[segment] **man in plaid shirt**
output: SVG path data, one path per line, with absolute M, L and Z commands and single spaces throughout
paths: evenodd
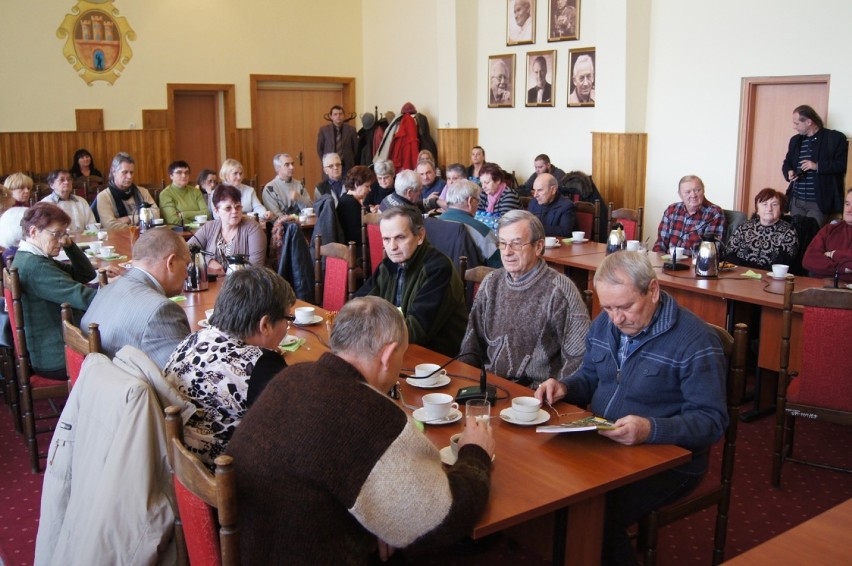
M 680 179 L 678 193 L 682 201 L 669 206 L 664 213 L 658 228 L 658 237 L 653 250 L 659 252 L 668 253 L 670 247 L 684 247 L 689 255 L 700 243 L 703 235 L 714 235 L 719 241 L 723 239 L 725 224 L 725 217 L 721 208 L 713 204 L 704 197 L 704 185 L 701 179 L 694 175 L 687 175 Z

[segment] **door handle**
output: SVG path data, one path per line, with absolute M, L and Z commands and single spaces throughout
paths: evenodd
M 303 166 L 303 153 L 301 150 L 299 153 L 299 165 L 302 166 Z

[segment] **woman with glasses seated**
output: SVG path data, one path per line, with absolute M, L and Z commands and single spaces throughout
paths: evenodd
M 264 266 L 267 247 L 266 237 L 259 224 L 252 219 L 244 217 L 239 190 L 229 185 L 218 185 L 213 191 L 211 201 L 218 219 L 203 224 L 189 241 L 190 245 L 197 244 L 208 253 L 208 272 L 217 275 L 224 275 L 229 256 L 242 255 L 250 265 Z
M 772 264 L 780 264 L 791 265 L 796 257 L 798 249 L 798 237 L 794 228 L 787 222 L 781 219 L 781 215 L 786 206 L 787 199 L 784 194 L 767 187 L 755 195 L 755 217 L 739 226 L 728 243 L 726 260 L 741 266 L 771 271 Z
M 278 347 L 286 335 L 291 311 L 297 298 L 287 281 L 265 267 L 250 267 L 235 272 L 227 277 L 217 298 L 209 326 L 192 333 L 181 342 L 170 357 L 164 369 L 165 378 L 177 388 L 181 396 L 195 405 L 197 409 L 185 425 L 185 441 L 188 447 L 211 468 L 216 457 L 222 454 L 233 433 L 248 409 L 272 378 L 287 366 Z
M 96 277 L 96 272 L 88 258 L 66 233 L 71 218 L 62 210 L 51 203 L 38 203 L 26 210 L 21 223 L 24 238 L 21 242 L 11 266 L 17 268 L 20 281 L 27 341 L 31 363 L 36 374 L 52 379 L 63 380 L 67 379 L 65 363 L 60 304 L 67 302 L 72 306 L 75 324 L 79 325 L 83 314 L 95 297 L 96 290 L 85 285 Z M 71 262 L 67 264 L 55 260 L 63 249 Z

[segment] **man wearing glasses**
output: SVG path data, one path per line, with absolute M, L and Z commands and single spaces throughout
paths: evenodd
M 324 195 L 331 195 L 336 208 L 338 201 L 343 191 L 343 164 L 340 156 L 336 153 L 329 153 L 324 155 L 322 159 L 324 172 L 327 178 L 315 186 L 314 195 L 314 204 Z
M 186 161 L 179 160 L 171 163 L 168 168 L 168 173 L 172 182 L 160 195 L 159 199 L 161 212 L 167 224 L 182 226 L 186 223 L 193 222 L 196 216 L 204 215 L 210 218 L 206 200 L 197 187 L 189 185 L 190 167 Z
M 498 241 L 503 267 L 489 274 L 481 283 L 470 314 L 468 325 L 460 350 L 464 355 L 461 360 L 478 366 L 483 365 L 489 371 L 535 389 L 550 377 L 567 377 L 576 371 L 582 362 L 589 325 L 589 317 L 578 290 L 570 279 L 547 266 L 542 257 L 545 234 L 541 222 L 529 211 L 515 210 L 507 213 L 498 220 Z

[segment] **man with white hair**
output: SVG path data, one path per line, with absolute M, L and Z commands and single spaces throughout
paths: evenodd
M 514 0 L 512 7 L 513 17 L 509 24 L 509 41 L 512 43 L 531 42 L 533 40 L 532 33 L 531 5 L 530 0 Z
M 312 206 L 311 200 L 303 186 L 298 180 L 293 179 L 294 165 L 294 159 L 289 154 L 279 153 L 273 157 L 273 165 L 277 173 L 276 177 L 267 183 L 262 193 L 262 200 L 265 207 L 277 218 L 284 215 L 297 214 L 304 208 Z
M 125 228 L 139 220 L 139 207 L 146 206 L 152 210 L 155 218 L 160 218 L 159 208 L 146 188 L 136 186 L 133 181 L 135 170 L 135 160 L 128 154 L 124 152 L 118 152 L 114 157 L 111 165 L 107 189 L 100 191 L 96 199 L 96 214 L 105 229 L 116 229 Z
M 587 54 L 583 54 L 578 57 L 574 63 L 572 71 L 572 80 L 573 88 L 569 96 L 569 104 L 593 104 L 595 101 L 595 77 L 594 62 L 591 56 Z
M 511 86 L 512 84 L 512 76 L 508 66 L 503 59 L 495 59 L 490 62 L 490 103 L 497 105 L 511 105 L 513 102 Z
M 233 457 L 239 503 L 243 565 L 268 564 L 270 556 L 286 556 L 289 562 L 300 564 L 368 563 L 378 541 L 379 553 L 384 559 L 392 548 L 435 550 L 469 534 L 487 504 L 494 442 L 490 426 L 471 417 L 466 421 L 456 464 L 444 470 L 437 450 L 400 408 L 386 394 L 398 379 L 408 345 L 408 332 L 401 313 L 390 303 L 376 296 L 349 300 L 337 315 L 329 340 L 330 350 L 315 362 L 291 365 L 275 377 L 242 420 L 226 450 Z
M 314 200 L 315 204 L 323 195 L 331 195 L 334 201 L 335 208 L 344 191 L 343 180 L 343 163 L 339 155 L 335 153 L 328 153 L 323 156 L 322 161 L 325 174 L 327 178 L 316 185 L 314 193 Z
M 380 204 L 379 209 L 382 212 L 393 207 L 407 207 L 412 208 L 422 213 L 424 210 L 422 202 L 422 182 L 420 177 L 415 171 L 405 169 L 399 172 L 396 176 L 394 184 L 394 192 L 387 196 Z
M 481 188 L 475 183 L 466 179 L 462 179 L 454 182 L 447 191 L 447 210 L 437 218 L 442 221 L 463 223 L 480 253 L 480 263 L 492 267 L 498 268 L 502 266 L 496 235 L 489 227 L 475 218 L 479 203 Z

